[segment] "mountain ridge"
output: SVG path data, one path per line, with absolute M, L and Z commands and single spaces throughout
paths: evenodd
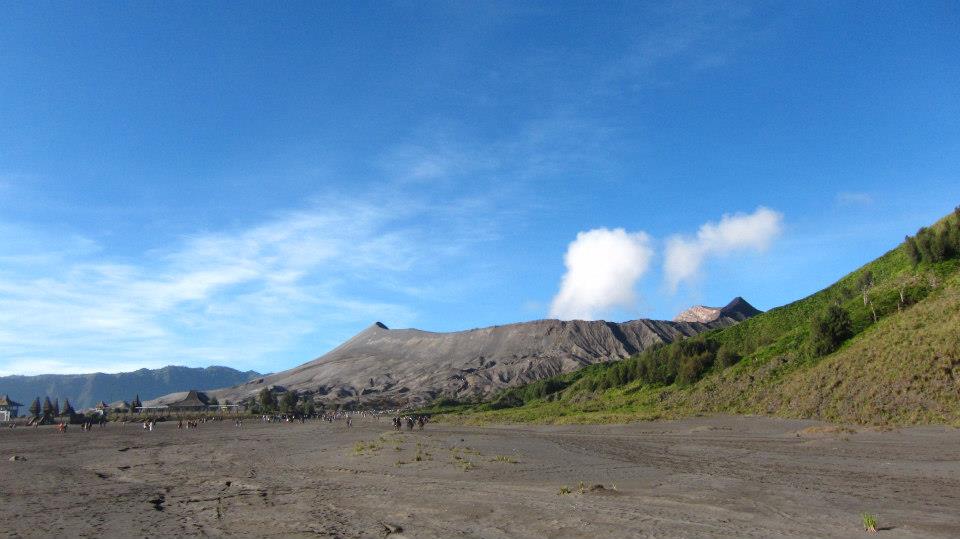
M 241 371 L 225 366 L 191 367 L 170 365 L 157 369 L 139 369 L 135 371 L 116 373 L 55 374 L 27 375 L 13 375 L 0 377 L 0 394 L 9 394 L 12 399 L 28 405 L 35 397 L 57 399 L 62 403 L 66 398 L 77 409 L 90 407 L 102 400 L 106 402 L 129 401 L 138 394 L 143 401 L 183 389 L 200 389 L 221 387 L 236 384 L 262 375 L 255 371 Z
M 735 324 L 749 317 L 752 306 L 740 297 L 735 306 L 709 322 L 680 322 L 644 319 L 621 322 L 544 319 L 443 333 L 410 328 L 390 329 L 380 321 L 372 324 L 326 354 L 291 369 L 230 387 L 208 392 L 216 397 L 236 402 L 250 397 L 265 388 L 281 391 L 295 390 L 331 403 L 358 402 L 374 405 L 410 405 L 427 403 L 440 396 L 462 399 L 482 398 L 500 389 L 534 381 L 596 363 L 624 359 L 658 343 L 665 343 Z

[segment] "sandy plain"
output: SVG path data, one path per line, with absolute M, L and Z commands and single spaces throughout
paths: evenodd
M 341 423 L 276 424 L 212 422 L 190 430 L 178 430 L 175 423 L 162 423 L 151 433 L 132 425 L 113 424 L 85 433 L 74 427 L 62 435 L 50 427 L 5 429 L 0 433 L 0 534 L 10 537 L 311 536 L 342 537 L 575 537 L 867 537 L 860 524 L 860 512 L 876 514 L 881 529 L 877 537 L 960 537 L 960 430 L 941 426 L 884 431 L 835 429 L 820 423 L 752 417 L 714 417 L 685 420 L 597 426 L 514 426 L 468 427 L 428 424 L 424 431 L 394 433 L 389 420 L 357 420 L 350 430 Z

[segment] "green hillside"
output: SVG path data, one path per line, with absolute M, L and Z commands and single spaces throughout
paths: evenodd
M 590 366 L 582 370 L 502 392 L 489 402 L 472 405 L 441 401 L 430 411 L 447 414 L 448 419 L 473 423 L 511 421 L 556 422 L 605 422 L 709 413 L 765 414 L 867 424 L 960 423 L 960 209 L 932 226 L 921 230 L 895 249 L 850 274 L 829 287 L 806 298 L 769 311 L 737 325 L 650 350 L 624 361 Z

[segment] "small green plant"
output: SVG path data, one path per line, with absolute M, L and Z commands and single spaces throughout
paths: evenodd
M 582 495 L 585 493 L 585 485 L 583 481 L 580 481 L 578 487 L 578 493 Z
M 395 467 L 400 467 L 407 463 L 403 461 L 398 459 L 395 463 Z
M 572 493 L 571 489 L 569 487 L 565 486 L 561 486 L 558 492 L 558 495 L 568 495 Z
M 877 533 L 877 522 L 875 516 L 868 513 L 861 514 L 863 526 L 865 531 L 869 533 Z
M 490 462 L 499 462 L 512 464 L 516 464 L 517 462 L 516 460 L 508 456 L 504 455 L 496 455 Z

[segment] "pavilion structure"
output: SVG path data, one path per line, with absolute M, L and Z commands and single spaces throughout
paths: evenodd
M 19 416 L 19 408 L 23 405 L 10 399 L 8 395 L 0 395 L 0 421 L 9 421 Z
M 163 414 L 170 413 L 198 413 L 210 411 L 230 411 L 237 412 L 241 409 L 240 405 L 224 404 L 209 404 L 209 398 L 202 392 L 195 390 L 190 390 L 184 397 L 179 400 L 151 406 L 143 406 L 136 409 L 137 412 L 150 414 L 157 413 Z

